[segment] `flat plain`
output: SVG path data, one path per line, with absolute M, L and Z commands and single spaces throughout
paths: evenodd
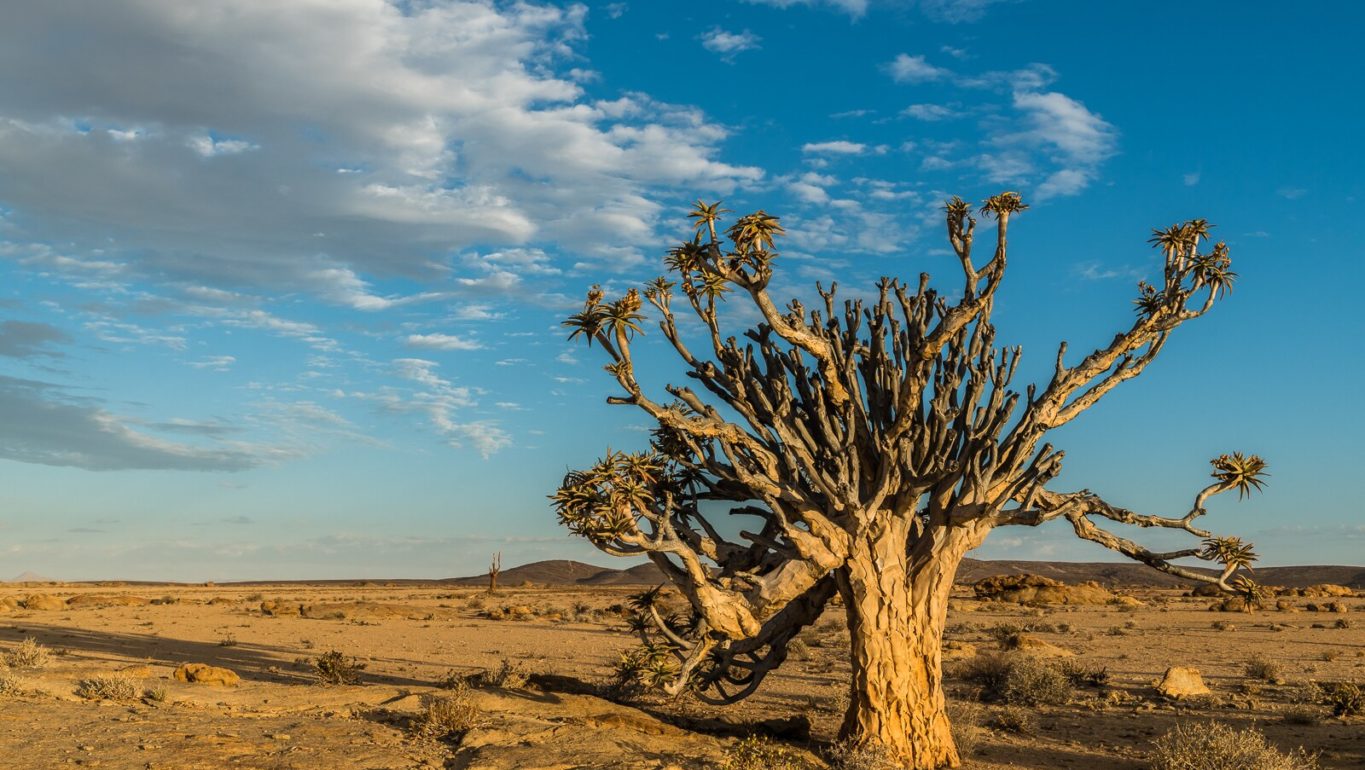
M 158 585 L 146 584 L 9 584 L 0 588 L 0 650 L 14 665 L 0 667 L 0 768 L 211 768 L 379 770 L 433 767 L 484 770 L 596 768 L 716 768 L 744 734 L 768 734 L 816 767 L 823 743 L 833 739 L 847 696 L 847 635 L 838 606 L 803 633 L 785 665 L 751 698 L 733 707 L 711 707 L 692 698 L 613 697 L 609 685 L 619 655 L 636 643 L 622 612 L 638 585 L 521 585 L 488 590 L 468 584 L 352 581 L 309 584 Z M 1277 746 L 1317 751 L 1322 768 L 1365 768 L 1365 716 L 1334 716 L 1314 682 L 1365 682 L 1365 597 L 1293 598 L 1254 613 L 1209 611 L 1213 601 L 1170 586 L 1118 589 L 1124 601 L 1095 605 L 1027 605 L 980 601 L 966 585 L 957 587 L 947 630 L 946 687 L 969 745 L 966 768 L 1144 768 L 1153 740 L 1183 720 L 1257 727 Z M 966 661 L 1020 646 L 1080 676 L 1062 704 L 1021 707 L 980 701 L 979 687 L 961 676 Z M 1197 668 L 1212 694 L 1183 700 L 1164 697 L 1153 686 L 1172 665 Z M 431 703 L 456 692 L 474 715 L 463 735 L 429 729 Z M 320 684 L 315 661 L 331 650 L 357 665 L 353 684 Z M 241 678 L 235 686 L 179 681 L 174 672 L 188 662 L 226 668 Z M 22 666 L 27 638 L 50 652 L 37 666 Z

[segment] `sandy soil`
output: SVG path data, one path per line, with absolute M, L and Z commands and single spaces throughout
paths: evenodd
M 0 669 L 0 768 L 223 768 L 371 770 L 409 768 L 713 768 L 737 735 L 779 723 L 792 745 L 817 751 L 837 727 L 847 673 L 846 636 L 836 609 L 802 637 L 807 644 L 756 696 L 736 707 L 717 709 L 689 700 L 654 700 L 622 705 L 595 696 L 620 652 L 635 643 L 612 608 L 639 588 L 511 588 L 491 596 L 475 588 L 360 583 L 340 585 L 203 586 L 41 585 L 0 587 L 0 601 L 46 595 L 77 602 L 52 611 L 15 609 L 0 613 L 0 654 L 30 637 L 56 653 L 42 669 Z M 1211 720 L 1261 728 L 1275 744 L 1319 751 L 1323 768 L 1365 768 L 1365 717 L 1335 718 L 1317 705 L 1314 724 L 1289 724 L 1284 712 L 1307 703 L 1310 680 L 1365 680 L 1365 598 L 1345 599 L 1351 613 L 1262 611 L 1254 614 L 1208 612 L 1209 601 L 1158 588 L 1134 592 L 1146 605 L 1032 608 L 976 602 L 965 589 L 955 602 L 948 637 L 985 651 L 995 648 L 990 628 L 1002 624 L 1034 628 L 1029 635 L 1075 654 L 1087 667 L 1105 667 L 1110 678 L 1103 688 L 1079 688 L 1068 706 L 1034 708 L 1035 724 L 1024 733 L 981 727 L 967 768 L 1142 768 L 1152 740 L 1181 720 Z M 524 687 L 479 689 L 473 695 L 483 723 L 459 741 L 425 737 L 413 728 L 425 696 L 438 692 L 447 678 L 498 668 L 505 659 L 533 676 Z M 1154 693 L 1153 682 L 1173 664 L 1197 667 L 1214 694 L 1195 703 L 1170 702 Z M 355 685 L 317 685 L 310 662 L 331 649 L 367 664 Z M 81 680 L 121 670 L 146 697 L 94 701 L 75 694 Z M 192 662 L 229 668 L 242 678 L 235 688 L 174 680 L 176 666 Z M 1245 677 L 1246 662 L 1259 654 L 1279 663 L 1284 683 L 1273 684 Z M 262 601 L 305 608 L 308 616 L 264 614 Z M 949 677 L 950 693 L 970 702 L 971 686 Z M 1001 706 L 977 706 L 976 720 L 990 724 Z M 810 722 L 811 741 L 792 740 L 804 718 Z

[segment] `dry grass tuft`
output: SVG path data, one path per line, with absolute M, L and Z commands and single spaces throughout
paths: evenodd
M 518 689 L 525 686 L 529 678 L 529 674 L 524 667 L 504 657 L 497 669 L 482 671 L 472 677 L 472 684 L 479 688 L 490 687 L 504 689 Z
M 8 667 L 16 669 L 43 669 L 51 662 L 52 653 L 48 648 L 40 644 L 34 638 L 26 638 L 13 650 L 4 655 L 4 662 Z
M 473 702 L 469 685 L 462 682 L 449 689 L 448 693 L 424 696 L 423 701 L 423 710 L 414 727 L 420 734 L 441 739 L 459 739 L 470 730 L 482 723 L 483 719 L 482 712 Z
M 1155 770 L 1313 770 L 1318 767 L 1316 757 L 1298 749 L 1286 755 L 1269 744 L 1263 734 L 1253 728 L 1239 730 L 1215 722 L 1206 724 L 1187 723 L 1179 725 L 1157 740 L 1151 758 L 1151 767 Z
M 809 766 L 800 756 L 790 749 L 765 737 L 755 735 L 742 739 L 724 753 L 718 770 L 807 770 Z
M 1274 684 L 1284 682 L 1280 664 L 1264 656 L 1258 654 L 1249 660 L 1244 669 L 1245 676 L 1251 679 L 1259 680 Z
M 335 650 L 330 650 L 320 655 L 312 661 L 314 673 L 319 683 L 326 685 L 346 685 L 358 683 L 360 676 L 360 672 L 366 668 L 366 664 L 353 658 L 349 658 L 339 651 Z
M 116 674 L 95 675 L 79 681 L 75 693 L 79 697 L 91 700 L 127 701 L 137 698 L 139 691 L 137 684 L 133 679 L 125 674 Z
M 1002 702 L 1013 705 L 1059 705 L 1067 703 L 1073 695 L 1073 687 L 1067 675 L 1057 667 L 1042 659 L 1025 655 L 982 654 L 963 662 L 956 671 L 956 675 L 979 687 L 981 700 Z
M 901 766 L 883 749 L 870 746 L 858 746 L 850 743 L 843 742 L 832 745 L 826 752 L 826 758 L 832 770 L 898 770 Z

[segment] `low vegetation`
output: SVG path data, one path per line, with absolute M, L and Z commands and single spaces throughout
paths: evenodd
M 1156 741 L 1151 757 L 1152 770 L 1315 770 L 1318 766 L 1316 757 L 1305 752 L 1301 748 L 1289 753 L 1282 752 L 1270 745 L 1262 733 L 1253 728 L 1239 730 L 1217 722 L 1204 724 L 1188 723 L 1179 725 Z
M 347 685 L 359 682 L 361 673 L 366 667 L 365 663 L 347 656 L 336 650 L 330 650 L 321 654 L 315 658 L 312 665 L 318 682 L 325 685 Z
M 3 658 L 5 665 L 14 669 L 43 669 L 51 662 L 52 653 L 48 648 L 40 644 L 34 638 L 26 638 L 13 650 L 6 653 Z
M 75 694 L 80 697 L 90 700 L 126 701 L 136 699 L 139 693 L 139 689 L 134 679 L 124 674 L 115 673 L 95 675 L 81 680 L 77 683 Z
M 461 682 L 444 693 L 425 696 L 422 701 L 422 711 L 419 718 L 415 723 L 417 733 L 434 738 L 458 741 L 467 732 L 480 724 L 482 720 L 482 714 L 479 708 L 474 704 L 469 685 Z

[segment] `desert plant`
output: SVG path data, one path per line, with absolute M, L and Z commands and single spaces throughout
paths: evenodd
M 1218 722 L 1203 724 L 1188 722 L 1177 726 L 1157 740 L 1150 758 L 1152 770 L 1314 770 L 1318 765 L 1315 757 L 1304 752 L 1301 748 L 1286 754 L 1269 745 L 1264 735 L 1253 728 L 1238 730 Z
M 1059 705 L 1067 702 L 1073 693 L 1071 682 L 1063 671 L 1044 660 L 1032 656 L 1014 653 L 1010 654 L 982 654 L 964 661 L 955 673 L 964 680 L 977 686 L 981 700 L 1001 702 L 1014 705 Z
M 1324 701 L 1331 709 L 1334 716 L 1351 716 L 1365 712 L 1365 691 L 1360 686 L 1353 682 L 1319 682 L 1317 686 L 1321 693 Z
M 494 553 L 487 572 L 488 578 L 488 592 L 492 593 L 496 592 L 498 578 L 502 571 L 501 564 L 501 551 Z
M 899 770 L 899 765 L 885 749 L 877 746 L 862 745 L 846 742 L 839 742 L 830 746 L 824 754 L 831 770 Z
M 451 738 L 459 739 L 469 730 L 479 725 L 482 720 L 482 712 L 473 701 L 469 685 L 460 681 L 446 693 L 425 696 L 422 700 L 422 710 L 419 717 L 414 724 L 416 731 L 427 736 L 446 739 Z
M 1059 350 L 1050 380 L 1021 394 L 1009 388 L 1021 351 L 996 348 L 991 316 L 1005 270 L 1008 222 L 1027 206 L 1009 191 L 986 200 L 979 213 L 996 221 L 992 254 L 980 261 L 972 253 L 977 222 L 970 204 L 956 197 L 944 205 L 947 233 L 964 278 L 950 293 L 931 290 L 927 274 L 915 285 L 882 278 L 871 300 L 837 301 L 837 286 L 818 286 L 818 308 L 795 299 L 783 306 L 770 293 L 782 227 L 777 218 L 759 210 L 723 228 L 719 204 L 697 203 L 695 236 L 668 252 L 672 273 L 610 301 L 598 286 L 589 290 L 582 311 L 565 320 L 571 338 L 599 345 L 611 360 L 606 369 L 622 391 L 608 402 L 638 407 L 657 423 L 648 453 L 610 452 L 590 469 L 569 472 L 553 498 L 560 522 L 613 556 L 647 556 L 682 593 L 697 620 L 682 634 L 652 616 L 645 643 L 673 658 L 671 670 L 657 669 L 656 684 L 673 695 L 689 690 L 711 703 L 732 703 L 753 693 L 787 657 L 788 643 L 838 596 L 851 634 L 851 696 L 840 734 L 843 741 L 886 748 L 906 769 L 932 768 L 957 762 L 941 687 L 941 640 L 953 578 L 962 559 L 996 527 L 1066 519 L 1076 535 L 1162 571 L 1232 591 L 1231 578 L 1256 557 L 1250 545 L 1196 527 L 1211 497 L 1234 490 L 1244 496 L 1262 486 L 1266 463 L 1255 455 L 1225 454 L 1212 460 L 1214 482 L 1197 493 L 1188 512 L 1172 517 L 1139 514 L 1110 504 L 1088 490 L 1064 493 L 1045 488 L 1061 469 L 1062 453 L 1043 440 L 1150 365 L 1178 326 L 1209 311 L 1235 280 L 1225 243 L 1205 250 L 1209 223 L 1197 219 L 1156 232 L 1153 241 L 1163 256 L 1162 277 L 1154 284 L 1139 282 L 1136 321 L 1079 362 Z M 696 388 L 670 385 L 660 400 L 637 379 L 633 343 L 642 333 L 646 300 Z M 1201 546 L 1158 554 L 1100 524 L 1174 528 L 1201 539 Z M 762 320 L 740 336 L 722 329 L 723 302 L 742 296 Z M 756 522 L 742 540 L 711 524 L 711 505 L 729 501 L 732 513 Z M 1172 563 L 1187 556 L 1223 565 L 1213 576 Z M 691 339 L 674 311 L 697 316 L 700 334 Z
M 110 700 L 117 701 L 132 700 L 136 698 L 139 692 L 136 682 L 130 677 L 124 674 L 108 674 L 96 675 L 80 680 L 74 693 L 81 698 L 93 700 Z
M 763 736 L 754 735 L 742 739 L 724 752 L 718 770 L 806 770 L 809 766 L 796 752 Z
M 986 726 L 998 730 L 1020 734 L 1030 734 L 1036 732 L 1037 726 L 1037 716 L 1032 710 L 1017 706 L 1005 706 L 992 710 L 986 721 Z
M 1256 655 L 1247 662 L 1244 669 L 1244 673 L 1246 677 L 1275 684 L 1283 681 L 1282 671 L 1279 663 L 1262 655 Z
M 528 681 L 529 675 L 523 666 L 503 657 L 497 669 L 481 671 L 472 678 L 474 686 L 513 689 L 524 687 Z
M 13 695 L 23 692 L 23 680 L 17 675 L 8 671 L 0 671 L 0 695 Z
M 1109 675 L 1106 667 L 1090 667 L 1076 661 L 1068 659 L 1060 662 L 1059 669 L 1073 687 L 1087 686 L 1092 687 L 1102 687 L 1108 683 Z
M 149 688 L 143 691 L 143 699 L 150 702 L 159 703 L 165 702 L 168 694 L 166 688 L 158 685 L 157 687 Z
M 358 683 L 360 677 L 360 672 L 366 668 L 366 664 L 356 659 L 345 655 L 337 650 L 330 650 L 321 654 L 312 660 L 313 671 L 318 682 L 325 685 L 346 685 Z
M 1301 705 L 1292 705 L 1283 712 L 1282 717 L 1283 721 L 1288 724 L 1301 726 L 1317 724 L 1321 719 L 1320 710 L 1311 706 Z
M 8 667 L 16 669 L 42 669 L 50 663 L 52 655 L 51 650 L 30 637 L 25 639 L 14 649 L 6 653 L 3 658 L 4 662 Z

